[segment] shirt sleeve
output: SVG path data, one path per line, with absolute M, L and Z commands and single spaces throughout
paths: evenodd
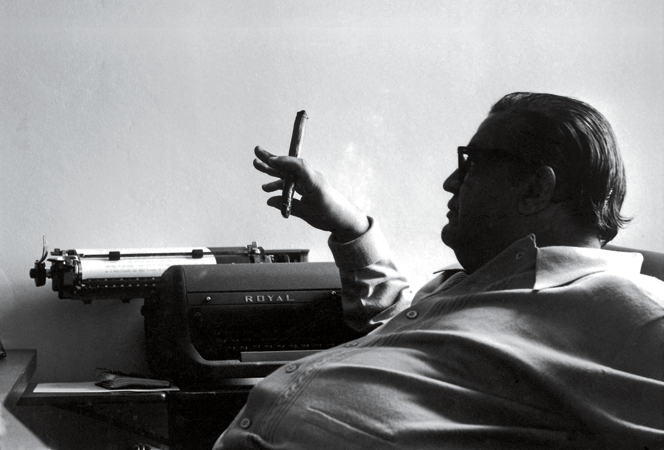
M 392 259 L 389 247 L 377 223 L 369 216 L 370 228 L 366 233 L 353 241 L 346 243 L 337 242 L 332 235 L 328 243 L 340 272 L 342 287 L 342 301 L 345 319 L 349 326 L 359 331 L 370 331 L 388 321 L 411 304 L 412 293 L 407 280 L 398 270 Z

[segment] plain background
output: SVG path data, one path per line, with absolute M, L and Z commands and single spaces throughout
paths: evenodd
M 493 103 L 510 91 L 549 92 L 583 99 L 604 113 L 615 128 L 627 165 L 629 189 L 624 211 L 635 220 L 613 243 L 664 252 L 664 151 L 664 3 L 658 0 L 348 1 L 79 0 L 55 1 L 2 0 L 0 8 L 0 335 L 5 347 L 38 349 L 36 382 L 91 379 L 97 366 L 136 371 L 144 370 L 141 302 L 99 301 L 90 305 L 59 299 L 49 286 L 37 289 L 27 273 L 41 253 L 43 235 L 52 248 L 199 246 L 244 246 L 254 241 L 267 248 L 309 248 L 312 261 L 331 261 L 325 235 L 294 218 L 283 220 L 278 211 L 268 207 L 260 185 L 269 179 L 252 169 L 253 147 L 259 144 L 276 153 L 286 153 L 296 112 L 305 108 L 309 115 L 302 155 L 336 186 L 381 223 L 400 266 L 417 288 L 431 277 L 432 272 L 454 262 L 454 255 L 439 241 L 449 195 L 442 190 L 443 179 L 456 167 L 456 146 L 466 144 Z

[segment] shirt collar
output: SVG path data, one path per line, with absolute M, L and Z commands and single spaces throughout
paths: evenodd
M 529 235 L 515 242 L 492 260 L 470 275 L 457 286 L 467 292 L 487 290 L 523 288 L 526 282 L 532 289 L 540 290 L 564 285 L 590 274 L 609 270 L 636 274 L 640 273 L 643 256 L 638 253 L 619 252 L 601 249 L 561 246 L 538 248 L 534 235 Z M 451 285 L 449 291 L 457 291 Z
M 623 273 L 639 274 L 644 257 L 638 253 L 630 253 L 591 248 L 555 246 L 539 248 L 537 252 L 535 290 L 539 290 L 563 285 L 590 274 L 605 271 L 617 271 Z

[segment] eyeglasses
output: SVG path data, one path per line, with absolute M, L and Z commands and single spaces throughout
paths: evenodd
M 473 158 L 476 158 L 480 154 L 495 158 L 525 159 L 523 156 L 506 150 L 472 147 L 461 146 L 457 148 L 458 156 L 458 176 L 459 184 L 462 184 L 473 163 Z

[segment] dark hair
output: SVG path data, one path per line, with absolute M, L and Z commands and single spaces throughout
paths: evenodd
M 507 133 L 516 150 L 520 151 L 530 162 L 551 166 L 556 173 L 557 183 L 553 201 L 560 201 L 580 225 L 596 230 L 601 241 L 605 244 L 615 237 L 619 229 L 629 222 L 620 212 L 626 191 L 625 171 L 615 135 L 607 119 L 590 105 L 575 99 L 551 94 L 527 93 L 516 92 L 505 96 L 490 109 L 490 114 L 497 114 L 507 119 Z

